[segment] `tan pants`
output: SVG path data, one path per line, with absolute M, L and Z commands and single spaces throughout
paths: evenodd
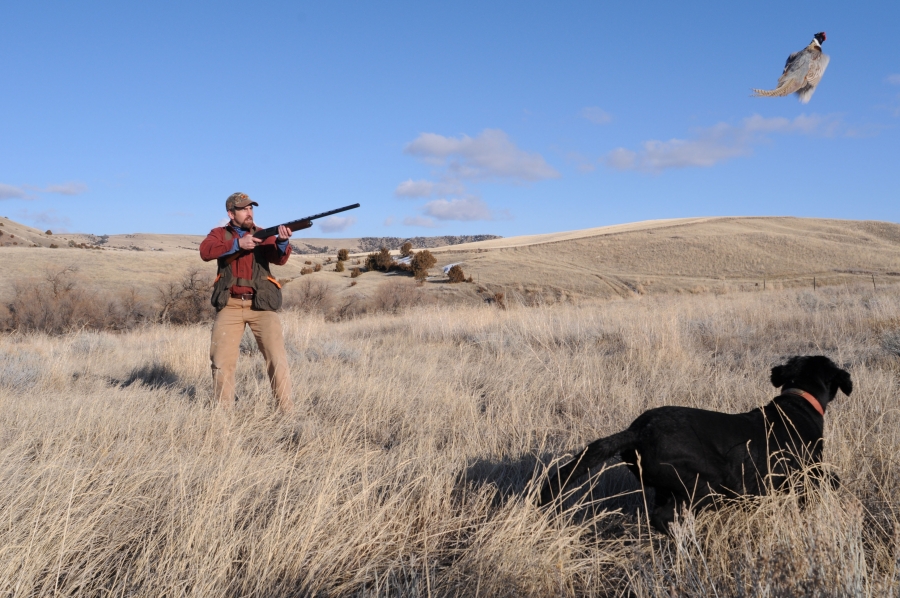
M 217 403 L 227 410 L 233 406 L 234 398 L 235 373 L 241 340 L 245 326 L 249 326 L 265 359 L 269 379 L 280 409 L 284 412 L 293 411 L 292 386 L 280 318 L 277 313 L 270 311 L 260 311 L 251 309 L 252 301 L 230 297 L 227 306 L 218 312 L 212 331 L 210 354 L 215 396 Z

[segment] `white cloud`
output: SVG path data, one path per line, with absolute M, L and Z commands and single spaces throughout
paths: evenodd
M 629 170 L 634 169 L 637 159 L 637 153 L 633 151 L 620 147 L 608 153 L 604 159 L 607 165 L 618 170 Z
M 89 189 L 84 183 L 73 181 L 61 184 L 52 184 L 42 188 L 31 185 L 13 186 L 0 183 L 0 200 L 7 199 L 35 199 L 35 196 L 31 195 L 30 192 L 46 193 L 53 193 L 67 195 L 77 195 L 85 192 Z
M 410 179 L 399 184 L 394 193 L 396 197 L 411 198 L 425 198 L 437 195 L 446 195 L 459 194 L 464 192 L 464 186 L 457 181 L 450 181 L 438 183 L 426 180 L 420 180 L 414 181 Z
M 403 220 L 404 225 L 436 227 L 434 219 L 464 221 L 487 220 L 508 217 L 506 211 L 495 215 L 482 200 L 466 193 L 466 181 L 499 181 L 519 184 L 551 178 L 557 178 L 561 175 L 543 159 L 540 154 L 527 152 L 517 147 L 501 129 L 486 129 L 474 138 L 464 135 L 455 138 L 432 133 L 423 133 L 404 147 L 404 153 L 414 156 L 434 167 L 433 180 L 407 180 L 399 184 L 393 193 L 400 198 L 437 198 L 424 205 L 424 213 L 429 217 L 409 217 Z
M 459 138 L 447 137 L 433 133 L 423 133 L 405 147 L 404 152 L 417 157 L 429 164 L 447 169 L 445 179 L 451 181 L 465 180 L 510 179 L 516 181 L 532 181 L 560 177 L 559 173 L 548 164 L 540 154 L 526 152 L 515 146 L 504 131 L 496 129 L 486 129 L 478 136 L 474 138 L 464 135 Z
M 28 194 L 24 188 L 0 183 L 0 200 L 11 199 L 29 199 Z
M 888 108 L 895 117 L 900 117 L 900 94 L 899 94 L 893 98 L 891 103 Z M 885 82 L 891 85 L 900 86 L 900 74 L 891 74 L 885 78 Z
M 435 185 L 433 182 L 425 180 L 414 181 L 410 179 L 399 184 L 394 193 L 399 197 L 421 198 L 430 196 Z
M 480 198 L 474 197 L 468 197 L 466 198 L 458 198 L 449 200 L 445 199 L 440 199 L 429 202 L 425 205 L 425 214 L 441 220 L 468 221 L 493 220 L 494 218 L 489 208 Z
M 622 170 L 634 169 L 657 172 L 670 168 L 701 167 L 708 167 L 722 161 L 749 153 L 749 148 L 739 143 L 732 144 L 713 137 L 708 139 L 690 140 L 673 139 L 665 142 L 652 140 L 644 143 L 642 150 L 635 152 L 622 148 L 615 150 L 608 155 L 607 163 L 612 167 Z
M 393 216 L 389 216 L 383 221 L 384 226 L 392 226 L 395 222 L 395 217 Z
M 73 196 L 87 192 L 88 188 L 86 184 L 76 181 L 72 181 L 61 184 L 52 184 L 47 186 L 43 191 L 49 193 L 54 193 Z
M 596 167 L 595 163 L 589 158 L 578 152 L 570 151 L 565 156 L 570 163 L 573 163 L 579 172 L 585 173 L 594 171 Z
M 435 228 L 437 225 L 433 219 L 421 216 L 415 216 L 413 217 L 407 217 L 403 219 L 403 224 L 407 226 L 413 226 L 420 227 Z
M 823 117 L 816 115 L 801 115 L 793 119 L 781 118 L 765 118 L 756 114 L 745 119 L 737 126 L 721 123 L 708 128 L 698 130 L 692 139 L 672 139 L 667 141 L 651 140 L 643 143 L 641 149 L 635 151 L 624 148 L 618 148 L 608 153 L 603 159 L 608 166 L 617 170 L 635 170 L 658 173 L 671 168 L 708 167 L 733 158 L 751 154 L 754 145 L 764 142 L 769 134 L 795 134 L 828 136 L 836 134 L 842 126 L 839 120 L 833 117 Z
M 595 124 L 601 125 L 603 124 L 607 124 L 612 121 L 612 116 L 607 112 L 601 108 L 597 107 L 585 107 L 580 112 L 580 116 Z
M 351 226 L 356 223 L 356 217 L 352 216 L 340 217 L 342 216 L 331 216 L 318 223 L 323 232 L 327 233 L 344 231 Z
M 47 226 L 54 226 L 58 232 L 64 232 L 59 226 L 67 226 L 71 225 L 71 220 L 66 216 L 61 216 L 55 209 L 50 209 L 39 212 L 32 212 L 28 210 L 20 210 L 16 216 L 21 220 L 40 227 Z
M 781 117 L 766 118 L 759 115 L 754 115 L 745 119 L 740 129 L 748 133 L 764 132 L 787 133 L 797 133 L 809 135 L 819 134 L 827 136 L 834 135 L 841 123 L 835 118 L 801 114 L 792 120 Z M 725 133 L 728 133 L 728 125 L 720 124 L 712 128 Z

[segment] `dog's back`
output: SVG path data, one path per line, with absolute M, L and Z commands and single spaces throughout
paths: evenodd
M 652 409 L 639 416 L 626 430 L 592 443 L 550 477 L 540 493 L 540 504 L 545 503 L 562 493 L 567 485 L 604 460 L 618 453 L 643 484 L 656 490 L 655 508 L 651 518 L 655 525 L 664 531 L 681 505 L 703 505 L 714 495 L 762 494 L 782 487 L 792 472 L 807 466 L 817 467 L 821 460 L 825 409 L 840 388 L 848 396 L 852 389 L 850 375 L 824 356 L 796 357 L 772 369 L 771 382 L 783 392 L 765 406 L 740 414 L 728 414 L 700 409 L 670 406 Z
M 780 488 L 790 471 L 821 460 L 823 421 L 810 414 L 802 399 L 783 394 L 765 406 L 738 415 L 685 407 L 663 407 L 647 411 L 636 419 L 629 428 L 637 439 L 633 447 L 622 451 L 621 457 L 634 474 L 656 490 L 671 493 L 683 500 L 700 501 L 711 493 L 732 496 L 743 494 L 764 494 L 770 489 Z

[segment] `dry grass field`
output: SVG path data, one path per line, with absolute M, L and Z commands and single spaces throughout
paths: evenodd
M 247 341 L 239 364 L 238 407 L 231 416 L 211 408 L 207 351 L 209 326 L 148 326 L 125 333 L 4 334 L 0 345 L 0 595 L 17 596 L 896 596 L 900 587 L 900 408 L 900 287 L 835 284 L 826 288 L 660 295 L 536 304 L 511 300 L 507 311 L 487 304 L 438 304 L 331 323 L 316 313 L 286 312 L 283 316 L 299 411 L 286 419 L 275 414 L 256 348 Z M 626 470 L 613 464 L 559 512 L 534 508 L 527 479 L 549 462 L 623 427 L 646 408 L 684 404 L 735 413 L 761 406 L 774 395 L 768 368 L 793 354 L 827 354 L 853 375 L 854 394 L 834 401 L 826 415 L 825 459 L 843 480 L 841 489 L 816 492 L 804 509 L 792 495 L 765 498 L 684 518 L 669 538 L 648 530 L 638 485 Z

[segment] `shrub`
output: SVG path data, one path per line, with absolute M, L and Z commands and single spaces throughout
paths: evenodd
M 213 281 L 210 275 L 202 272 L 198 269 L 192 268 L 185 273 L 180 280 L 158 285 L 157 292 L 159 303 L 158 321 L 176 324 L 190 324 L 207 321 L 214 319 L 215 311 L 210 302 L 210 294 Z
M 318 263 L 315 263 L 313 269 L 314 272 L 318 272 L 322 270 L 322 265 Z
M 334 299 L 331 289 L 327 282 L 310 277 L 303 279 L 286 291 L 284 297 L 284 308 L 293 309 L 307 313 L 327 313 L 330 309 Z
M 405 309 L 426 303 L 430 298 L 425 292 L 419 289 L 416 283 L 407 279 L 393 279 L 378 286 L 375 291 L 370 302 L 372 311 L 377 312 L 395 314 L 399 313 Z
M 460 283 L 465 282 L 466 278 L 464 273 L 461 267 L 457 264 L 452 266 L 449 270 L 448 273 L 449 283 Z
M 504 292 L 497 292 L 493 294 L 493 299 L 497 306 L 502 309 L 506 309 L 505 296 Z
M 48 236 L 53 234 L 52 231 L 53 230 L 47 229 L 49 230 L 45 231 L 45 235 L 49 235 Z
M 366 313 L 366 305 L 357 294 L 342 299 L 330 312 L 326 319 L 330 321 L 338 321 L 351 319 Z
M 337 259 L 339 262 L 343 261 L 347 261 L 349 258 L 349 252 L 346 248 L 342 248 L 338 250 L 337 255 Z
M 388 272 L 395 264 L 394 260 L 389 251 L 386 247 L 381 247 L 381 249 L 377 252 L 372 253 L 367 256 L 366 267 L 370 270 L 380 270 L 386 272 Z
M 345 270 L 344 261 L 338 260 L 335 267 L 335 272 L 344 272 Z
M 306 260 L 305 262 L 304 260 L 304 264 L 308 265 L 312 265 L 312 261 L 308 260 Z
M 56 244 L 51 243 L 49 247 L 52 248 L 57 248 L 60 247 Z
M 138 296 L 137 291 L 133 289 L 114 295 L 85 292 L 78 287 L 74 276 L 78 269 L 73 265 L 59 270 L 45 272 L 42 279 L 15 283 L 12 288 L 12 301 L 6 305 L 6 311 L 0 325 L 4 329 L 23 332 L 42 332 L 50 334 L 61 334 L 80 329 L 99 330 L 120 330 L 130 328 L 151 319 L 151 310 Z
M 361 271 L 360 268 L 353 268 L 351 271 L 351 275 L 350 273 L 351 278 L 355 278 L 361 275 Z
M 301 268 L 300 273 L 301 275 L 305 275 L 313 273 L 313 269 L 308 267 L 305 267 Z
M 413 254 L 410 266 L 412 268 L 414 276 L 417 280 L 423 280 L 427 277 L 429 268 L 433 267 L 436 263 L 436 258 L 426 249 Z
M 403 257 L 409 257 L 412 253 L 412 243 L 408 241 L 402 244 L 400 248 L 400 255 Z

